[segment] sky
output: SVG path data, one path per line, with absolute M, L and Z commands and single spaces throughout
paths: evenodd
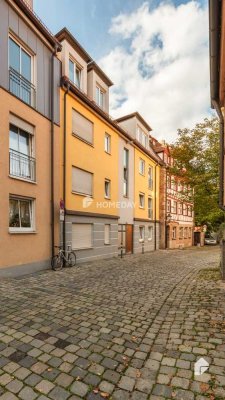
M 141 114 L 153 129 L 152 133 L 158 140 L 165 139 L 169 142 L 175 141 L 178 128 L 191 128 L 196 124 L 212 114 L 210 108 L 208 30 L 208 11 L 207 0 L 95 0 L 34 0 L 34 10 L 53 33 L 58 32 L 62 27 L 66 26 L 91 56 L 101 67 L 115 84 L 110 90 L 110 114 L 115 118 L 137 111 Z

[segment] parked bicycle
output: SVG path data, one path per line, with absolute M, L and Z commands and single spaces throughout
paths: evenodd
M 67 247 L 68 250 L 63 250 L 62 246 L 56 246 L 54 247 L 59 249 L 59 250 L 58 254 L 53 256 L 51 262 L 52 269 L 55 271 L 61 270 L 62 269 L 64 265 L 70 267 L 72 267 L 76 265 L 76 255 L 72 250 L 71 252 L 71 247 L 69 244 Z

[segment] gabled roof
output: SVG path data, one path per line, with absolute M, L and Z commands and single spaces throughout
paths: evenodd
M 29 6 L 24 0 L 14 0 L 15 3 L 24 13 L 31 21 L 35 26 L 43 35 L 53 47 L 56 47 L 57 51 L 61 51 L 62 46 L 61 45 L 57 39 L 50 31 L 37 15 Z
M 144 119 L 139 113 L 140 112 L 136 112 L 129 114 L 116 119 L 117 122 L 121 122 L 135 117 L 143 124 L 148 131 L 151 131 L 152 129 L 147 123 Z
M 92 61 L 93 61 L 91 57 L 86 51 L 80 44 L 76 39 L 66 27 L 64 27 L 57 33 L 56 33 L 55 37 L 57 38 L 59 42 L 62 42 L 63 40 L 67 40 L 70 44 L 84 60 L 88 63 Z
M 88 65 L 88 71 L 92 70 L 93 69 L 100 77 L 104 83 L 109 86 L 109 87 L 113 85 L 113 83 L 104 72 L 96 63 L 95 61 L 91 61 Z

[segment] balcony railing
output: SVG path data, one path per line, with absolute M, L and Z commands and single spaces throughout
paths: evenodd
M 9 152 L 10 157 L 9 158 L 9 167 L 10 175 L 16 177 L 22 178 L 27 180 L 34 181 L 36 180 L 36 160 L 32 157 L 26 155 L 17 151 L 10 149 Z
M 15 70 L 11 67 L 9 69 L 9 89 L 11 93 L 18 97 L 26 103 L 32 106 L 32 107 L 36 107 L 36 93 L 35 86 Z

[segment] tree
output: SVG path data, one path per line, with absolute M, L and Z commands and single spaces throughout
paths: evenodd
M 174 166 L 170 172 L 179 176 L 184 176 L 189 182 L 194 189 L 194 201 L 195 223 L 198 225 L 207 224 L 209 230 L 217 230 L 220 224 L 225 221 L 225 213 L 219 209 L 218 203 L 219 197 L 219 119 L 215 117 L 209 119 L 205 118 L 203 123 L 199 123 L 192 129 L 187 128 L 178 130 L 178 138 L 172 146 L 172 155 L 175 161 Z

